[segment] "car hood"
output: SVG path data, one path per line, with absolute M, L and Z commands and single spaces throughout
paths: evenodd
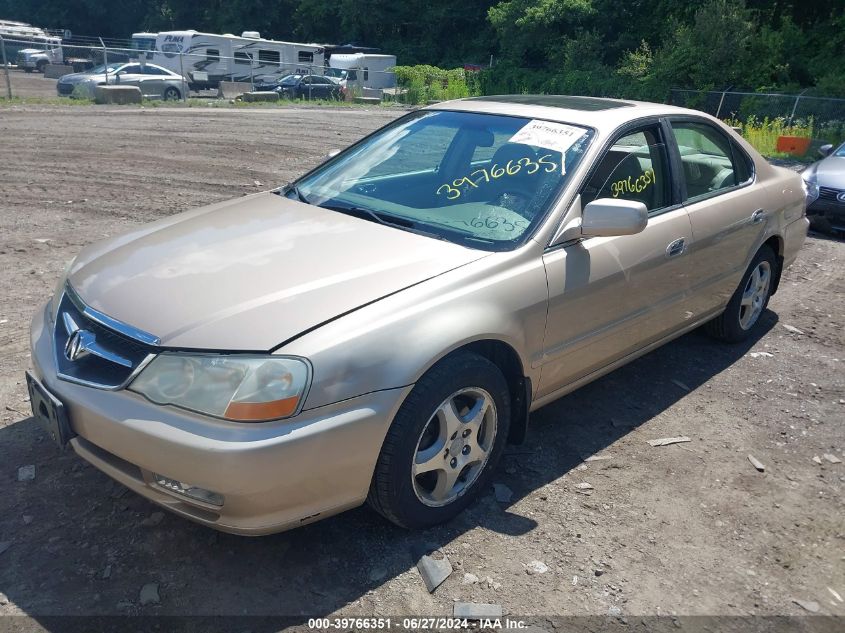
M 119 237 L 91 245 L 81 252 L 70 269 L 68 280 L 85 303 L 111 317 L 159 337 L 163 347 L 250 351 L 269 350 L 305 331 L 369 303 L 480 258 L 488 253 L 294 201 L 269 192 L 229 201 L 155 222 Z
M 838 189 L 845 189 L 845 157 L 831 156 L 816 164 L 816 169 L 817 181 L 819 186 L 830 187 Z

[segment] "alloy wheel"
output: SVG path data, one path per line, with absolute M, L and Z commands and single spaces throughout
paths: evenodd
M 761 261 L 754 269 L 748 280 L 740 302 L 739 322 L 743 330 L 749 330 L 757 321 L 762 311 L 769 293 L 771 282 L 771 267 L 769 261 Z
M 495 403 L 491 395 L 482 388 L 468 387 L 455 392 L 440 404 L 425 426 L 417 443 L 411 474 L 414 492 L 419 500 L 427 506 L 438 507 L 449 504 L 470 488 L 484 469 L 494 447 L 498 421 Z

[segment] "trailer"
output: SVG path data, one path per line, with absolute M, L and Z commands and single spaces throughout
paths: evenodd
M 181 74 L 186 77 L 192 90 L 218 88 L 220 81 L 233 81 L 250 82 L 257 78 L 278 78 L 290 74 L 323 74 L 325 60 L 323 47 L 316 44 L 307 44 L 263 39 L 257 31 L 244 31 L 242 35 L 202 33 L 194 30 L 161 32 L 156 34 L 154 46 L 150 48 L 153 33 L 134 33 L 132 48 L 149 61 Z
M 351 87 L 378 89 L 392 88 L 396 86 L 395 75 L 392 71 L 397 61 L 396 56 L 392 55 L 365 53 L 332 53 L 329 59 L 329 67 L 326 71 L 326 74 L 340 81 L 347 89 Z
M 40 28 L 32 26 L 26 23 L 9 21 L 0 21 L 0 34 L 4 41 L 6 59 L 28 72 L 37 71 L 41 73 L 48 64 L 64 64 L 62 45 L 62 38 L 58 35 Z

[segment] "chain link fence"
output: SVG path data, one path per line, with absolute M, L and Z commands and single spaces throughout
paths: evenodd
M 152 81 L 157 65 L 183 77 L 193 95 L 209 96 L 208 90 L 217 90 L 217 96 L 226 96 L 225 85 L 233 82 L 239 84 L 232 90 L 251 91 L 258 90 L 278 92 L 281 98 L 297 99 L 358 100 L 373 102 L 396 98 L 400 92 L 396 87 L 396 77 L 394 71 L 371 68 L 365 64 L 343 68 L 331 67 L 319 46 L 285 43 L 261 45 L 262 41 L 232 45 L 232 55 L 223 54 L 223 46 L 191 52 L 137 48 L 132 41 L 125 41 L 78 37 L 62 41 L 61 46 L 45 44 L 35 48 L 31 41 L 0 36 L 0 60 L 4 68 L 6 95 L 11 99 L 14 95 L 9 77 L 9 68 L 17 68 L 31 72 L 43 72 L 52 78 L 77 72 L 98 71 L 99 83 L 111 85 L 121 83 L 120 76 L 127 73 L 122 64 L 137 64 L 144 81 Z M 58 96 L 77 96 L 60 82 L 56 84 Z M 191 95 L 180 90 L 182 100 Z
M 788 126 L 799 121 L 805 122 L 812 119 L 816 125 L 845 121 L 845 99 L 819 97 L 803 94 L 792 95 L 773 93 L 760 93 L 725 91 L 704 91 L 681 89 L 671 89 L 670 104 L 700 110 L 722 119 L 735 119 L 746 122 L 751 116 L 759 120 L 782 118 Z

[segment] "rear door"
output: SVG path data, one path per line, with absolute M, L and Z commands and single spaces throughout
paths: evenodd
M 692 239 L 691 227 L 674 180 L 667 144 L 668 126 L 658 121 L 629 128 L 617 136 L 596 164 L 580 192 L 582 207 L 594 199 L 617 198 L 642 201 L 648 209 L 649 219 L 644 231 L 635 235 L 588 238 L 547 251 L 544 257 L 550 296 L 543 360 L 538 397 L 546 396 L 662 338 L 683 326 L 687 319 L 686 301 L 689 287 L 689 259 L 687 255 Z
M 690 308 L 697 318 L 723 307 L 735 290 L 753 252 L 758 247 L 773 212 L 764 206 L 764 198 L 754 186 L 753 162 L 724 132 L 711 122 L 693 117 L 669 119 L 678 146 L 674 157 L 681 170 L 680 183 L 691 225 L 694 242 L 690 250 L 692 303 Z

